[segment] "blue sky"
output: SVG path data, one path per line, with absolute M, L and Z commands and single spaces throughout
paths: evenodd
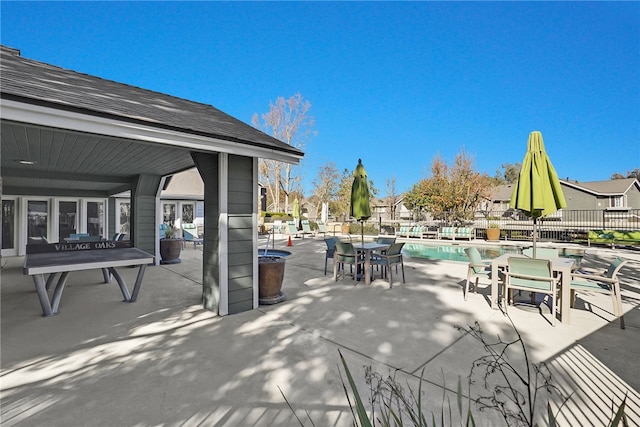
M 272 100 L 300 93 L 311 102 L 318 135 L 304 149 L 305 189 L 309 190 L 320 165 L 332 160 L 340 170 L 354 169 L 359 156 L 383 197 L 386 193 L 386 181 L 395 175 L 399 193 L 428 175 L 431 163 L 437 153 L 450 164 L 461 148 L 474 157 L 476 169 L 493 176 L 502 163 L 515 163 L 523 160 L 529 132 L 540 129 L 548 152 L 560 177 L 581 181 L 607 180 L 612 174 L 640 167 L 640 2 L 160 2 L 1 2 L 1 43 L 21 50 L 23 56 L 89 74 L 209 104 L 249 124 L 254 113 L 266 113 Z

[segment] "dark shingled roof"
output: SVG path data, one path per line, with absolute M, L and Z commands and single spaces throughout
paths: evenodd
M 203 104 L 65 69 L 22 57 L 19 50 L 0 45 L 1 54 L 0 69 L 0 94 L 2 98 L 102 117 L 143 124 L 160 128 L 274 149 L 274 150 L 302 156 L 302 152 L 209 105 Z

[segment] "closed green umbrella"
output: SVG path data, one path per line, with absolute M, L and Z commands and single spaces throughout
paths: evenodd
M 367 175 L 361 160 L 359 158 L 358 164 L 354 172 L 354 180 L 352 184 L 350 212 L 350 216 L 361 222 L 361 235 L 362 243 L 364 243 L 363 230 L 363 222 L 367 219 L 371 217 L 370 196 L 367 179 Z
M 537 224 L 537 219 L 553 214 L 558 210 L 567 206 L 557 174 L 546 152 L 541 132 L 533 131 L 529 135 L 527 152 L 523 160 L 517 183 L 513 191 L 510 202 L 511 207 L 521 210 L 528 216 L 533 218 L 533 257 L 536 258 Z
M 298 229 L 299 225 L 300 211 L 299 206 L 299 202 L 296 196 L 293 203 L 292 214 L 292 215 L 296 223 L 296 226 Z

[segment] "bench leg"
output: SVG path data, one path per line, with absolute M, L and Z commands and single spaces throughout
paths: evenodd
M 132 293 L 132 295 L 129 302 L 134 302 L 138 299 L 137 298 L 142 282 L 146 268 L 146 265 L 142 264 L 141 264 L 139 268 L 139 269 L 134 287 Z
M 114 267 L 109 267 L 109 271 L 113 276 L 116 280 L 118 284 L 124 299 L 124 302 L 129 302 L 132 300 L 125 282 L 118 272 L 116 271 Z
M 50 316 L 53 314 L 50 302 L 46 288 L 44 277 L 42 274 L 37 274 L 33 276 L 34 283 L 40 304 L 43 312 L 43 316 Z
M 52 301 L 52 310 L 53 314 L 57 314 L 59 311 L 59 306 L 63 290 L 65 286 L 67 279 L 69 275 L 69 272 L 63 272 L 60 277 L 57 284 L 53 294 Z

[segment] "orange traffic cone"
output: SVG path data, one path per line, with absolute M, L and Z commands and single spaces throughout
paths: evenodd
M 289 236 L 287 246 L 290 246 L 288 247 L 292 246 L 292 243 L 291 236 Z

